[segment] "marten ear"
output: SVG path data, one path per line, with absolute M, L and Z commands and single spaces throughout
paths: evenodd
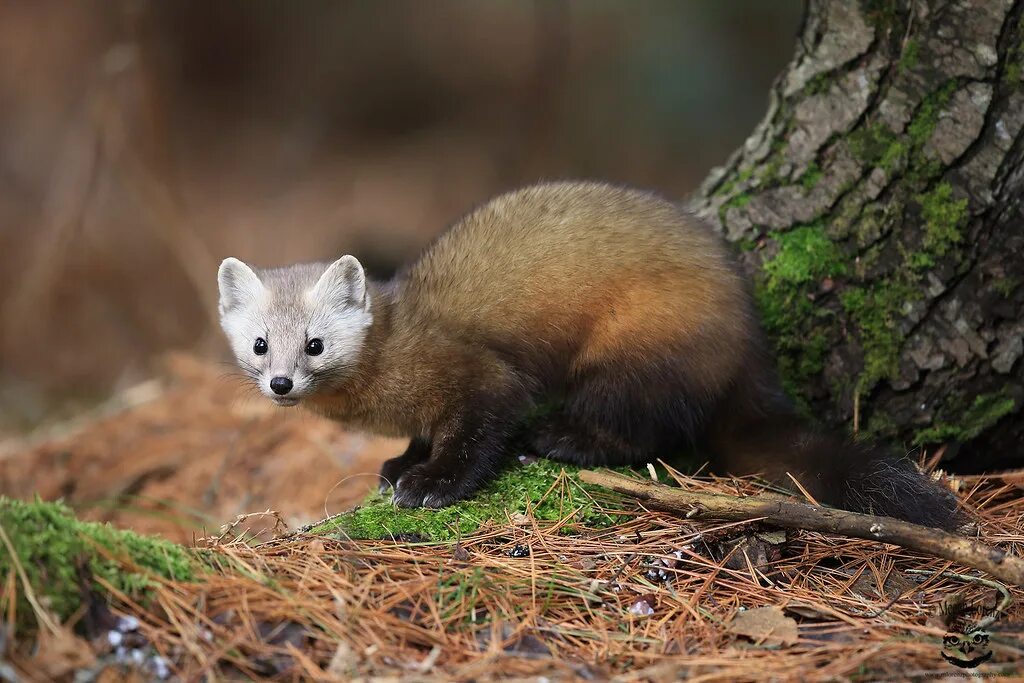
M 331 306 L 342 306 L 347 305 L 366 309 L 367 303 L 365 274 L 363 268 L 356 258 L 350 255 L 345 255 L 330 265 L 313 288 L 312 293 L 315 298 Z
M 218 271 L 219 295 L 220 293 L 219 306 L 221 315 L 241 307 L 251 304 L 263 290 L 263 285 L 253 270 L 243 262 L 235 258 L 230 257 L 223 260 Z

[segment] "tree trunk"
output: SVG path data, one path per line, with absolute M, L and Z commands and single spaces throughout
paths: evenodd
M 1020 456 L 1024 434 L 1024 222 L 1022 216 L 1024 137 L 1024 0 L 974 0 L 939 2 L 810 0 L 792 60 L 772 89 L 767 115 L 743 146 L 706 180 L 694 207 L 742 249 L 744 263 L 753 271 L 765 325 L 775 341 L 786 386 L 808 412 L 832 424 L 852 424 L 861 432 L 911 445 L 950 444 L 960 470 L 1007 466 Z

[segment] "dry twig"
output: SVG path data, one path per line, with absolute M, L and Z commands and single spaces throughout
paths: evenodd
M 710 519 L 736 521 L 761 520 L 777 526 L 838 534 L 851 537 L 885 542 L 956 562 L 985 572 L 1003 581 L 1024 587 L 1024 560 L 1004 551 L 965 537 L 891 518 L 869 515 L 785 500 L 775 496 L 757 496 L 743 497 L 687 491 L 607 471 L 584 471 L 579 474 L 584 482 L 602 486 L 634 497 L 657 508 L 684 516 L 688 519 Z

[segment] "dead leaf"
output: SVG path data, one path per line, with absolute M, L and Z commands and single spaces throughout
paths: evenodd
M 784 615 L 783 610 L 776 606 L 767 606 L 742 611 L 737 613 L 728 627 L 728 632 L 749 638 L 759 645 L 778 646 L 787 646 L 795 644 L 798 639 L 798 630 L 796 621 Z

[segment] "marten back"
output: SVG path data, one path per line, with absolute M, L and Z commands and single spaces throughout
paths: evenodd
M 669 202 L 645 192 L 602 184 L 565 182 L 532 186 L 497 198 L 467 215 L 439 238 L 405 274 L 400 301 L 404 319 L 430 322 L 516 356 L 518 363 L 548 369 L 541 381 L 559 383 L 599 365 L 651 366 L 660 359 L 677 358 L 684 363 L 695 392 L 717 392 L 731 379 L 746 352 L 754 324 L 743 282 L 721 240 Z

